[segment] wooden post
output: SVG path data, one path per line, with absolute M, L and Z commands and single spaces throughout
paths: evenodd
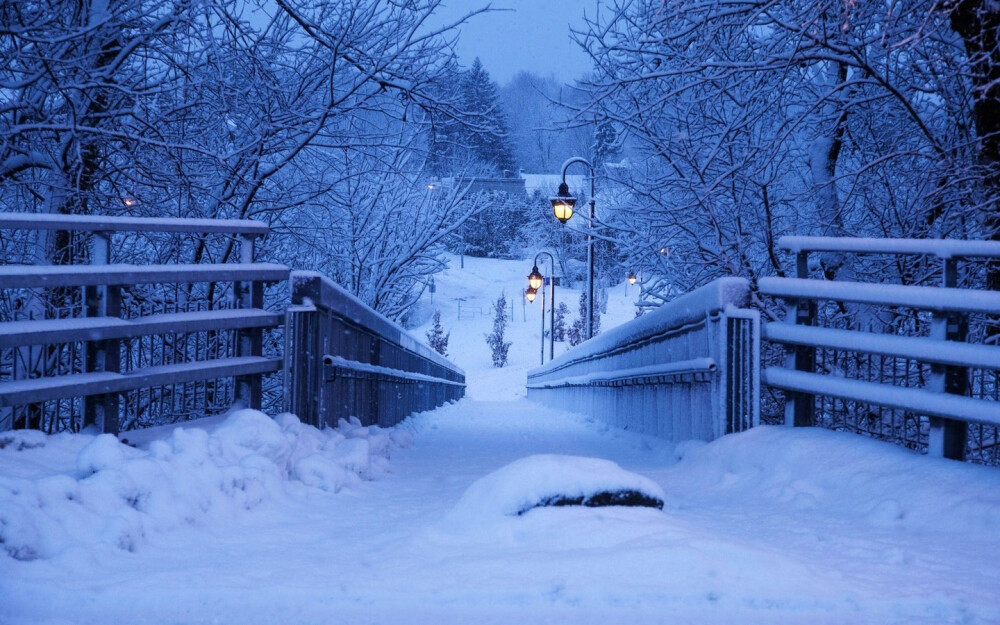
M 236 377 L 236 400 L 247 407 L 259 410 L 262 406 L 262 382 L 260 374 Z M 238 282 L 234 284 L 235 298 L 241 309 L 263 308 L 263 283 L 254 281 L 246 283 Z M 238 356 L 242 357 L 262 355 L 262 331 L 259 327 L 239 330 L 237 334 L 238 347 Z M 241 234 L 240 256 L 241 264 L 252 264 L 254 260 L 255 234 Z
M 815 425 L 814 400 L 812 395 L 790 391 L 786 394 L 785 413 L 785 425 L 797 427 L 806 427 Z M 798 299 L 789 303 L 786 322 L 801 325 L 814 325 L 817 309 L 815 301 L 805 299 Z M 815 368 L 816 352 L 814 347 L 800 345 L 789 348 L 786 360 L 786 367 L 800 371 L 812 372 Z M 796 257 L 797 278 L 808 279 L 808 253 L 800 250 Z
M 928 455 L 959 460 L 965 460 L 968 427 L 965 422 L 929 416 Z M 966 395 L 968 383 L 968 369 L 964 367 L 932 364 L 928 390 L 959 395 Z M 955 312 L 948 313 L 935 311 L 932 316 L 930 338 L 936 340 L 967 341 L 968 323 L 966 314 Z M 942 263 L 942 287 L 956 287 L 958 280 L 957 261 L 953 258 L 943 258 Z
M 330 381 L 324 371 L 323 354 L 320 325 L 321 321 L 320 314 L 315 305 L 307 306 L 302 303 L 307 299 L 311 299 L 316 303 L 320 289 L 319 284 L 312 284 L 310 289 L 307 284 L 292 282 L 291 287 L 291 305 L 286 310 L 285 334 L 284 411 L 294 413 L 305 423 L 318 427 L 326 422 L 326 405 L 325 386 Z
M 103 432 L 117 435 L 120 427 L 119 398 L 117 393 L 89 396 L 83 398 L 84 412 L 83 426 L 97 425 Z M 120 372 L 120 339 L 89 342 L 85 344 L 85 367 L 87 372 Z M 118 317 L 121 313 L 121 287 L 117 285 L 85 287 L 86 315 L 93 317 Z M 108 265 L 110 258 L 110 232 L 99 231 L 94 233 L 91 265 Z

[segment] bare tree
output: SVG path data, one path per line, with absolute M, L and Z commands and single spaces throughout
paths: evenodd
M 782 272 L 773 244 L 779 234 L 849 234 L 867 236 L 980 236 L 989 229 L 980 210 L 983 177 L 974 171 L 973 90 L 966 78 L 971 63 L 950 25 L 948 5 L 935 1 L 875 3 L 750 1 L 722 0 L 700 3 L 665 3 L 654 0 L 617 0 L 576 36 L 594 60 L 595 77 L 586 84 L 592 100 L 578 115 L 606 119 L 625 130 L 636 147 L 632 169 L 621 172 L 618 181 L 630 188 L 636 205 L 618 219 L 634 253 L 630 265 L 667 279 L 648 290 L 694 287 L 720 274 L 755 276 Z M 839 270 L 839 258 L 822 259 L 829 277 Z M 901 275 L 916 276 L 910 269 L 900 268 Z

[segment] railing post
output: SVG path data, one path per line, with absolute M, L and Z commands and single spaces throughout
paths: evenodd
M 284 351 L 285 358 L 284 379 L 284 410 L 296 415 L 305 423 L 319 427 L 323 418 L 323 388 L 327 383 L 328 376 L 324 370 L 320 325 L 321 317 L 316 305 L 321 291 L 317 278 L 307 281 L 293 279 L 290 283 L 291 303 L 286 312 Z
M 260 374 L 239 376 L 235 379 L 236 393 L 236 400 L 247 407 L 259 410 L 262 406 L 262 382 Z M 234 283 L 235 299 L 241 309 L 263 308 L 263 283 L 254 281 L 246 283 Z M 258 328 L 250 328 L 237 331 L 237 354 L 241 357 L 262 356 L 262 330 Z M 240 245 L 240 261 L 244 264 L 252 264 L 254 260 L 255 234 L 242 234 Z
M 929 416 L 928 455 L 960 460 L 964 460 L 968 427 L 965 422 Z M 960 395 L 966 395 L 968 380 L 968 369 L 963 367 L 932 364 L 928 388 L 933 391 Z M 935 311 L 932 316 L 930 338 L 938 340 L 963 341 L 967 340 L 968 322 L 966 314 L 955 312 L 950 313 Z M 942 263 L 942 287 L 956 287 L 958 280 L 957 261 L 953 258 L 943 258 Z
M 83 426 L 98 425 L 103 432 L 117 435 L 120 427 L 119 398 L 117 393 L 83 397 Z M 85 372 L 121 372 L 120 339 L 89 342 L 86 343 Z M 85 289 L 86 313 L 88 317 L 118 317 L 121 313 L 121 287 L 116 285 L 88 287 Z M 94 233 L 91 265 L 108 265 L 110 258 L 110 232 L 99 231 Z
M 785 426 L 806 427 L 815 425 L 814 400 L 812 395 L 790 391 L 786 394 L 785 413 Z M 801 325 L 815 326 L 817 307 L 814 301 L 806 299 L 798 299 L 789 303 L 786 322 Z M 815 369 L 816 351 L 814 347 L 800 345 L 789 348 L 785 367 L 801 371 L 811 372 Z M 799 251 L 796 257 L 796 268 L 797 278 L 808 279 L 808 251 Z

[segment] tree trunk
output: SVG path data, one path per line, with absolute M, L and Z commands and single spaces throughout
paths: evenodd
M 979 166 L 982 172 L 981 179 L 988 209 L 984 222 L 987 237 L 991 240 L 1000 241 L 1000 4 L 993 0 L 958 0 L 952 7 L 950 18 L 952 27 L 962 38 L 965 45 L 973 88 L 973 114 L 979 145 Z M 1000 262 L 990 262 L 985 285 L 990 290 L 1000 290 Z M 1000 336 L 1000 324 L 995 319 L 988 330 L 988 337 L 993 338 Z

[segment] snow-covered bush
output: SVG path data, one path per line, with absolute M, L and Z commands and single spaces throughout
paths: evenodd
M 569 309 L 565 302 L 560 302 L 556 309 L 553 327 L 554 339 L 555 341 L 562 342 L 566 340 L 567 328 L 566 318 L 569 313 Z
M 448 356 L 447 352 L 450 333 L 445 333 L 441 324 L 441 315 L 440 310 L 436 310 L 432 318 L 433 322 L 431 329 L 427 331 L 426 336 L 430 347 L 443 356 Z
M 501 294 L 499 298 L 493 303 L 494 315 L 493 331 L 486 335 L 486 341 L 490 348 L 494 367 L 501 368 L 507 364 L 508 358 L 508 352 L 512 342 L 505 340 L 507 320 L 506 315 L 506 299 L 504 294 Z

